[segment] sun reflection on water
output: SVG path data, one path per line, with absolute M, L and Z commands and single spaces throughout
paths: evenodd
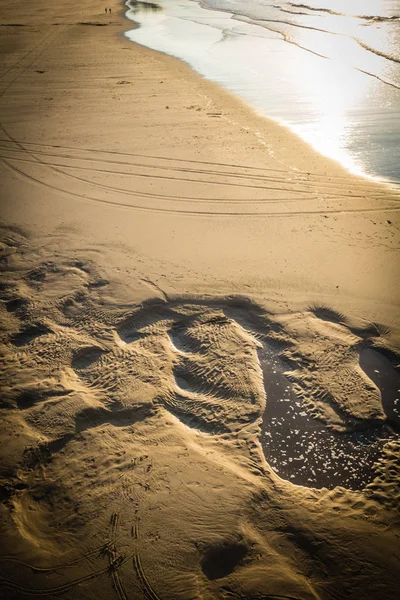
M 292 71 L 292 79 L 294 86 L 307 94 L 310 110 L 314 115 L 313 120 L 301 124 L 293 125 L 297 132 L 324 155 L 339 161 L 354 173 L 363 173 L 362 165 L 348 155 L 346 148 L 348 136 L 352 134 L 353 125 L 350 110 L 362 104 L 362 99 L 370 93 L 374 82 L 347 67 L 345 69 L 338 59 L 334 64 L 330 64 L 329 69 L 324 69 L 323 63 L 310 60 L 298 63 L 302 67 Z
M 288 126 L 321 153 L 340 162 L 354 173 L 378 175 L 383 179 L 400 178 L 399 138 L 400 134 L 400 21 L 396 22 L 396 11 L 400 14 L 400 2 L 388 0 L 353 1 L 350 6 L 347 0 L 311 0 L 277 4 L 252 0 L 203 0 L 212 10 L 205 10 L 198 3 L 179 0 L 160 0 L 163 11 L 141 11 L 139 1 L 130 17 L 141 25 L 127 35 L 133 40 L 185 60 L 206 77 L 220 83 L 249 102 L 262 114 L 273 118 Z

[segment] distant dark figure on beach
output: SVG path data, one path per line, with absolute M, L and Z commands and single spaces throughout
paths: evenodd
M 105 14 L 107 14 L 107 10 L 109 9 L 105 8 Z
M 110 14 L 111 14 L 111 8 L 108 9 Z

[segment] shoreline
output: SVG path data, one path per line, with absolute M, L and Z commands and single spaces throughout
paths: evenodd
M 393 253 L 386 254 L 385 243 L 395 250 L 398 236 L 398 195 L 382 185 L 348 173 L 341 165 L 316 153 L 309 145 L 274 121 L 258 115 L 249 105 L 218 85 L 203 78 L 182 61 L 135 44 L 124 38 L 128 23 L 122 5 L 111 19 L 98 14 L 70 15 L 65 22 L 74 39 L 83 36 L 88 45 L 88 57 L 82 57 L 78 46 L 71 46 L 72 61 L 83 64 L 81 70 L 67 68 L 64 75 L 56 75 L 52 63 L 21 75 L 32 88 L 30 106 L 18 108 L 20 84 L 16 81 L 7 93 L 14 93 L 15 108 L 5 108 L 5 120 L 10 119 L 12 137 L 27 142 L 25 155 L 18 150 L 6 153 L 17 180 L 7 167 L 3 178 L 11 196 L 18 181 L 24 191 L 29 181 L 37 180 L 28 195 L 40 187 L 47 197 L 52 188 L 61 195 L 50 211 L 38 209 L 39 196 L 33 193 L 34 201 L 26 219 L 9 204 L 5 204 L 4 217 L 20 225 L 31 220 L 39 236 L 61 221 L 71 221 L 63 198 L 69 198 L 82 215 L 86 233 L 97 246 L 99 234 L 109 238 L 101 218 L 105 210 L 123 245 L 133 251 L 128 221 L 122 215 L 137 210 L 135 251 L 146 255 L 150 271 L 166 257 L 171 267 L 161 267 L 168 273 L 185 267 L 190 272 L 207 272 L 212 277 L 205 287 L 203 274 L 190 277 L 194 285 L 183 291 L 168 276 L 169 292 L 204 293 L 248 292 L 262 298 L 264 289 L 276 290 L 284 302 L 291 295 L 309 302 L 322 300 L 352 314 L 357 302 L 367 318 L 382 320 L 378 306 L 393 306 L 388 317 L 391 322 L 400 300 L 395 280 L 396 265 Z M 131 268 L 123 256 L 111 258 L 102 250 L 104 264 L 116 265 L 121 260 L 135 282 Z M 114 38 L 110 57 L 100 49 L 107 42 L 109 30 Z M 158 244 L 149 243 L 145 227 L 157 232 Z M 33 155 L 29 142 L 50 145 Z M 357 240 L 371 239 L 367 247 L 353 247 L 354 233 Z M 28 127 L 19 128 L 15 121 L 18 109 Z M 60 59 L 66 55 L 65 34 L 61 33 Z M 107 27 L 79 26 L 80 22 L 106 23 Z M 72 91 L 56 92 L 71 84 L 76 90 L 76 99 L 72 99 Z M 195 225 L 190 235 L 184 224 L 188 216 Z M 235 238 L 244 240 L 241 252 L 233 242 Z M 69 159 L 58 145 L 73 153 Z M 74 218 L 72 229 L 81 229 Z M 45 110 L 46 119 L 36 119 Z M 369 299 L 371 310 L 364 312 Z M 242 228 L 240 218 L 249 225 Z
M 208 72 L 204 66 L 200 68 L 200 63 L 196 64 L 195 57 L 186 57 L 178 53 L 168 52 L 168 49 L 158 48 L 157 44 L 153 44 L 151 36 L 145 35 L 144 42 L 139 38 L 130 40 L 153 50 L 182 61 L 195 71 L 195 73 L 208 81 L 217 83 L 220 87 L 237 98 L 247 106 L 257 115 L 268 120 L 270 120 L 282 127 L 303 141 L 318 154 L 322 153 L 328 160 L 332 160 L 342 166 L 351 175 L 381 184 L 394 191 L 399 190 L 400 180 L 393 179 L 383 176 L 370 174 L 365 170 L 355 164 L 351 164 L 353 161 L 350 154 L 346 153 L 341 159 L 337 156 L 332 156 L 320 149 L 316 141 L 312 142 L 298 130 L 298 126 L 294 121 L 291 125 L 283 116 L 280 117 L 269 114 L 266 107 L 262 108 L 262 103 L 257 107 L 257 101 L 253 102 L 239 91 L 234 89 L 233 81 L 229 84 L 230 78 L 229 74 L 225 76 L 226 82 L 219 80 L 217 75 L 212 76 L 212 69 Z M 127 16 L 129 12 L 129 6 L 125 14 L 127 19 L 137 25 L 134 29 L 141 29 L 140 16 L 140 10 L 138 14 L 138 21 L 134 21 L 135 15 L 131 17 Z M 224 18 L 232 18 L 235 14 L 208 7 L 208 11 L 219 13 Z M 160 45 L 163 46 L 168 47 L 168 42 Z M 129 39 L 129 31 L 124 34 Z M 146 28 L 146 20 L 143 28 Z
M 336 596 L 367 600 L 397 600 L 399 440 L 392 421 L 398 418 L 396 363 L 400 354 L 398 251 L 400 244 L 399 197 L 380 185 L 349 175 L 341 166 L 315 153 L 293 134 L 254 112 L 219 86 L 200 77 L 186 63 L 127 41 L 122 34 L 126 18 L 117 13 L 103 17 L 95 0 L 84 0 L 78 10 L 73 0 L 37 0 L 33 6 L 1 0 L 0 43 L 6 58 L 0 77 L 2 216 L 0 227 L 0 320 L 2 448 L 0 476 L 1 593 L 10 600 L 26 595 L 62 595 L 65 600 L 146 599 L 176 600 L 286 596 L 306 600 L 330 600 Z M 355 491 L 351 446 L 342 479 L 332 480 L 333 490 L 309 476 L 298 486 L 276 473 L 285 465 L 284 449 L 269 463 L 264 453 L 262 436 L 278 415 L 277 426 L 303 428 L 304 453 L 295 454 L 300 474 L 306 461 L 314 469 L 306 422 L 323 422 L 327 431 L 373 438 L 390 417 L 393 427 L 374 470 L 372 484 L 364 478 Z M 285 402 L 268 418 L 267 402 L 274 394 Z M 300 411 L 296 424 L 286 408 L 287 397 Z

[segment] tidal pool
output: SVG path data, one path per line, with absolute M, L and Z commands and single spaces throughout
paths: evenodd
M 284 373 L 290 370 L 271 350 L 264 348 L 258 352 L 263 375 L 267 401 L 262 424 L 261 442 L 267 462 L 280 477 L 298 485 L 311 487 L 332 489 L 338 486 L 353 490 L 361 490 L 374 479 L 374 464 L 380 457 L 383 445 L 396 434 L 390 425 L 372 426 L 362 431 L 344 432 L 337 432 L 329 428 L 306 412 L 289 379 Z M 374 381 L 380 388 L 379 381 Z

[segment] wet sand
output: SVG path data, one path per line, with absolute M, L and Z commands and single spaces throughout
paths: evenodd
M 2 418 L 0 590 L 6 598 L 62 596 L 67 599 L 118 598 L 189 599 L 290 597 L 304 600 L 348 597 L 365 600 L 397 598 L 398 438 L 387 405 L 396 410 L 396 397 L 381 395 L 382 384 L 360 363 L 368 350 L 388 358 L 385 366 L 394 382 L 399 353 L 398 295 L 399 195 L 383 187 L 349 175 L 274 123 L 257 117 L 243 103 L 197 76 L 183 63 L 129 43 L 121 34 L 127 26 L 117 5 L 109 17 L 93 1 L 52 3 L 40 0 L 33 5 L 1 2 L 0 43 L 5 57 L 1 79 L 2 282 L 0 291 Z M 294 485 L 267 455 L 262 435 L 267 427 L 270 363 L 265 367 L 259 353 L 266 347 L 274 349 L 272 359 L 289 366 L 288 377 L 303 411 L 333 436 L 390 429 L 388 440 L 363 485 Z
M 389 402 L 381 401 L 389 422 L 356 420 L 346 413 L 342 414 L 342 427 L 337 429 L 327 426 L 325 422 L 311 415 L 297 394 L 290 380 L 290 369 L 288 365 L 279 360 L 275 353 L 269 349 L 260 352 L 260 361 L 263 373 L 267 402 L 263 418 L 261 433 L 261 442 L 266 459 L 279 476 L 295 484 L 309 487 L 333 489 L 339 487 L 354 490 L 364 490 L 373 482 L 377 475 L 376 468 L 385 446 L 388 442 L 396 440 L 396 432 L 392 428 L 392 416 L 399 392 L 400 378 L 390 363 L 386 366 L 387 370 L 382 375 L 382 380 L 391 379 L 397 390 Z M 370 377 L 373 381 L 379 375 L 379 371 L 374 369 L 375 375 Z M 366 349 L 364 353 L 374 353 L 374 350 Z M 380 391 L 385 398 L 385 386 Z

